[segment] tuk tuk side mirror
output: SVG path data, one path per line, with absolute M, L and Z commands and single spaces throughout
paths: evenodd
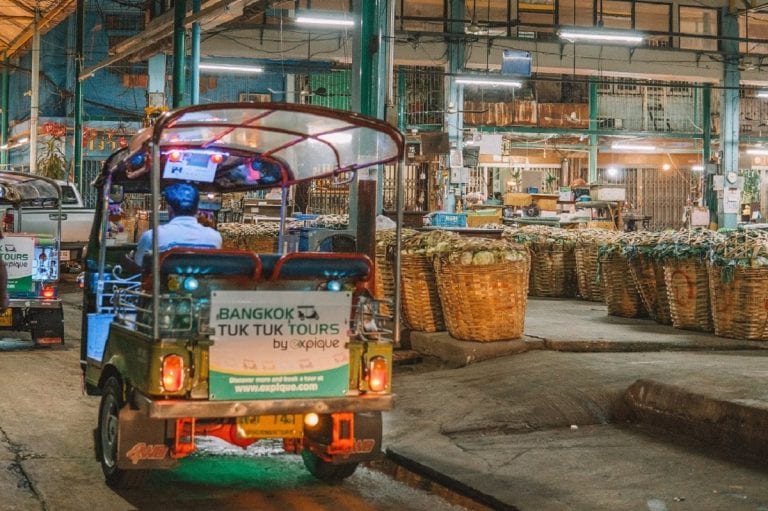
M 124 191 L 122 185 L 111 185 L 109 192 L 109 201 L 112 203 L 119 203 L 123 201 L 124 197 Z

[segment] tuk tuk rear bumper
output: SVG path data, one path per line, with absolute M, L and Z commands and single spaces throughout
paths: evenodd
M 47 299 L 25 298 L 9 298 L 9 308 L 59 308 L 63 305 L 60 299 Z
M 391 409 L 394 403 L 394 395 L 359 396 L 336 398 L 317 398 L 274 400 L 209 401 L 175 400 L 155 400 L 139 393 L 133 398 L 139 411 L 145 413 L 149 419 L 175 419 L 188 417 L 201 418 L 230 418 L 246 416 L 319 413 L 324 414 L 340 412 L 368 412 L 385 411 Z

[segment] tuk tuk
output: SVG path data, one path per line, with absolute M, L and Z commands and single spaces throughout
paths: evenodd
M 0 256 L 6 267 L 8 278 L 7 292 L 9 297 L 9 307 L 0 312 L 0 331 L 28 332 L 35 347 L 59 345 L 64 343 L 62 303 L 58 296 L 59 264 L 61 221 L 61 189 L 55 181 L 36 175 L 12 172 L 0 172 L 0 205 L 6 213 L 3 220 L 3 234 L 0 240 Z M 27 207 L 43 208 L 49 211 L 49 220 L 54 227 L 53 233 L 19 232 L 23 211 Z
M 392 330 L 373 295 L 373 265 L 368 255 L 357 253 L 283 252 L 281 243 L 277 253 L 256 253 L 243 249 L 175 248 L 160 253 L 155 235 L 150 264 L 133 274 L 126 271 L 122 260 L 136 243 L 123 243 L 111 236 L 110 218 L 126 198 L 148 192 L 151 197 L 150 227 L 156 232 L 162 220 L 161 191 L 171 183 L 190 182 L 206 195 L 268 189 L 283 190 L 311 179 L 346 179 L 360 169 L 391 162 L 401 165 L 404 137 L 387 123 L 355 114 L 305 105 L 236 103 L 186 107 L 163 115 L 107 160 L 95 184 L 100 191 L 86 262 L 81 363 L 87 393 L 101 395 L 96 432 L 96 451 L 107 483 L 113 487 L 137 487 L 151 470 L 169 468 L 196 449 L 195 437 L 214 436 L 243 448 L 261 439 L 281 439 L 286 452 L 300 454 L 308 470 L 320 480 L 337 481 L 352 475 L 359 463 L 381 456 L 382 412 L 391 408 Z

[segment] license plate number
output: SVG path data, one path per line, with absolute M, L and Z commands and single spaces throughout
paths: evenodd
M 12 326 L 13 322 L 13 311 L 10 307 L 0 313 L 0 326 Z
M 301 438 L 303 435 L 303 416 L 300 414 L 282 415 L 248 416 L 237 418 L 237 429 L 240 436 L 247 438 Z

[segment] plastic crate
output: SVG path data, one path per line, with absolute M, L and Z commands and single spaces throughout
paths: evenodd
M 467 227 L 467 215 L 464 213 L 454 213 L 434 212 L 424 217 L 424 221 L 425 225 L 440 227 Z

